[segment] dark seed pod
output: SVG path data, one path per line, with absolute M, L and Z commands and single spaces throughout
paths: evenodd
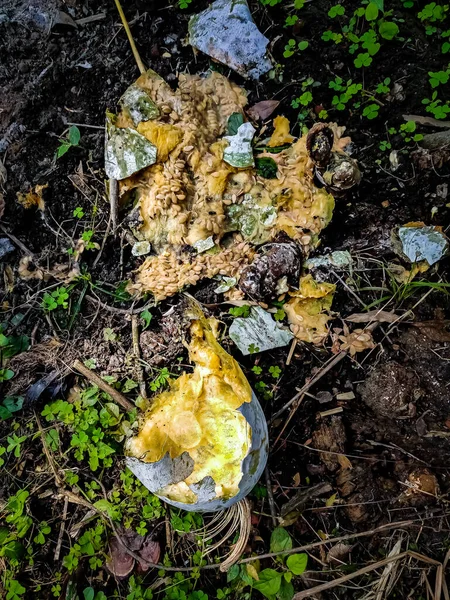
M 275 242 L 262 247 L 263 254 L 258 256 L 251 264 L 243 270 L 239 283 L 239 287 L 246 295 L 255 300 L 261 301 L 275 298 L 287 291 L 289 285 L 298 286 L 302 261 L 300 247 L 289 239 L 286 241 Z
M 360 183 L 361 177 L 360 171 L 357 162 L 344 153 L 336 152 L 332 152 L 330 160 L 325 170 L 321 172 L 317 170 L 316 174 L 318 178 L 330 191 L 339 192 L 345 191 Z
M 330 127 L 325 123 L 317 123 L 308 131 L 306 142 L 306 148 L 311 159 L 320 170 L 326 167 L 330 159 L 334 140 L 334 134 Z

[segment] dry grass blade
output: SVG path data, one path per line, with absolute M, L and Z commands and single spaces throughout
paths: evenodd
M 373 582 L 372 588 L 361 600 L 381 600 L 387 598 L 395 583 L 396 577 L 397 579 L 400 564 L 399 561 L 395 561 L 386 565 L 380 577 Z M 400 554 L 403 540 L 404 539 L 400 538 L 389 553 L 388 558 L 394 557 Z

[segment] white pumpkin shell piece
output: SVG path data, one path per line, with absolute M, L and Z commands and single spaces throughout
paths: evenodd
M 243 168 L 253 167 L 255 163 L 253 155 L 253 151 L 251 143 L 256 131 L 252 124 L 247 122 L 240 125 L 235 135 L 223 137 L 230 144 L 225 148 L 223 158 L 224 161 L 234 167 Z
M 258 29 L 253 20 L 246 0 L 216 0 L 205 10 L 191 18 L 189 24 L 189 43 L 194 47 L 238 72 L 241 76 L 257 79 L 272 68 L 272 64 L 268 57 L 267 48 L 269 41 Z
M 130 128 L 122 128 L 116 127 L 110 123 L 107 123 L 107 141 L 105 147 L 105 171 L 107 176 L 112 179 L 121 180 L 131 176 L 142 169 L 155 163 L 157 158 L 157 147 L 153 144 L 137 131 Z
M 147 463 L 130 456 L 126 456 L 126 465 L 147 489 L 166 502 L 171 505 L 188 511 L 205 512 L 213 512 L 225 509 L 245 498 L 257 483 L 261 476 L 267 463 L 268 453 L 268 432 L 267 423 L 262 408 L 257 398 L 253 392 L 251 403 L 243 403 L 238 410 L 245 418 L 251 430 L 251 445 L 248 453 L 242 463 L 242 477 L 239 483 L 239 492 L 233 497 L 226 499 L 217 497 L 215 481 L 209 475 L 201 481 L 190 486 L 190 490 L 197 496 L 197 502 L 190 504 L 175 501 L 161 494 L 161 489 L 173 484 L 182 482 L 193 471 L 193 461 L 187 452 L 176 458 L 171 459 L 168 453 L 160 460 L 154 463 Z

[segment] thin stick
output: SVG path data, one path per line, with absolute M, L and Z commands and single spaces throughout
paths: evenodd
M 289 366 L 290 364 L 298 341 L 295 337 L 292 341 L 289 352 L 286 362 L 286 366 Z
M 45 438 L 45 434 L 40 421 L 38 414 L 34 412 L 35 417 L 38 427 L 41 438 L 43 449 L 50 467 L 54 475 L 55 480 L 58 487 L 62 487 L 62 480 L 58 473 L 53 457 L 50 452 Z
M 155 301 L 153 300 L 150 301 L 143 306 L 138 308 L 131 307 L 126 309 L 107 305 L 98 298 L 90 295 L 86 294 L 85 298 L 89 301 L 97 304 L 104 309 L 110 312 L 122 315 L 139 314 L 147 309 L 155 306 Z
M 268 499 L 273 526 L 276 527 L 277 525 L 277 520 L 274 499 L 271 482 L 270 475 L 268 467 L 266 467 L 264 472 L 267 490 Z
M 137 49 L 133 38 L 126 18 L 119 0 L 114 0 L 121 19 L 124 28 L 134 57 L 139 70 L 141 74 L 145 73 L 146 69 L 141 59 Z
M 107 383 L 96 374 L 84 365 L 80 360 L 76 359 L 73 364 L 73 368 L 79 372 L 106 393 L 110 395 L 113 400 L 127 411 L 132 411 L 135 407 L 126 397 Z
M 286 410 L 295 402 L 327 373 L 347 355 L 347 352 L 342 351 L 338 354 L 324 367 L 308 382 L 299 390 L 297 394 L 292 397 L 278 412 L 274 414 L 268 423 L 271 424 Z
M 64 505 L 61 525 L 58 538 L 54 556 L 54 560 L 55 562 L 59 560 L 60 553 L 62 544 L 63 536 L 65 528 L 65 524 L 67 516 L 68 505 L 69 501 L 66 496 L 64 500 Z
M 331 409 L 319 413 L 320 417 L 323 418 L 327 416 L 332 416 L 330 415 L 338 414 L 343 412 L 343 408 L 341 407 L 338 407 Z
M 137 315 L 132 315 L 131 321 L 132 325 L 132 331 L 133 349 L 136 361 L 136 368 L 141 398 L 147 399 L 147 396 L 144 375 L 144 371 L 140 359 L 139 331 L 138 320 Z
M 301 396 L 300 396 L 293 406 L 291 411 L 287 419 L 284 424 L 282 429 L 278 435 L 273 445 L 273 446 L 272 450 L 277 444 L 296 412 L 303 401 L 305 397 L 305 393 Z
M 112 226 L 112 230 L 114 234 L 117 230 L 118 222 L 118 203 L 119 189 L 118 180 L 114 179 L 109 179 L 109 193 L 110 211 Z

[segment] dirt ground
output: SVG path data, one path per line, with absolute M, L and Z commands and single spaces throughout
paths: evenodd
M 382 102 L 377 120 L 365 120 L 358 109 L 333 111 L 329 79 L 356 77 L 352 57 L 340 47 L 320 40 L 331 3 L 321 0 L 305 4 L 293 33 L 283 25 L 289 10 L 251 2 L 254 20 L 269 39 L 274 61 L 283 66 L 283 77 L 249 82 L 222 66 L 219 71 L 248 90 L 249 105 L 268 98 L 281 101 L 277 113 L 289 117 L 294 135 L 302 133 L 291 100 L 302 93 L 301 82 L 308 76 L 322 83 L 314 90 L 314 105 L 304 124 L 311 126 L 322 106 L 328 109 L 329 119 L 345 126 L 363 175 L 359 187 L 337 198 L 333 219 L 323 234 L 317 255 L 347 249 L 355 260 L 351 271 L 330 272 L 318 268 L 316 276 L 337 284 L 331 329 L 367 327 L 346 318 L 371 306 L 394 312 L 398 321 L 377 323 L 373 328 L 374 348 L 339 361 L 308 390 L 287 425 L 288 410 L 271 422 L 268 474 L 251 496 L 253 530 L 244 557 L 268 553 L 274 522 L 287 527 L 296 547 L 345 535 L 348 539 L 309 550 L 308 570 L 295 580 L 295 593 L 335 579 L 386 558 L 396 544 L 423 557 L 406 557 L 398 563 L 394 585 L 385 595 L 375 595 L 382 568 L 316 594 L 313 598 L 433 598 L 437 569 L 432 560 L 443 563 L 449 548 L 450 350 L 448 277 L 448 257 L 416 279 L 425 283 L 393 294 L 387 264 L 405 265 L 391 246 L 391 229 L 414 220 L 448 228 L 450 209 L 446 188 L 450 170 L 446 148 L 426 162 L 416 144 L 406 144 L 399 133 L 391 134 L 392 149 L 398 149 L 399 168 L 393 170 L 387 153 L 379 150 L 389 128 L 404 123 L 403 115 L 425 114 L 422 102 L 428 72 L 443 69 L 447 63 L 412 12 L 397 0 L 389 5 L 408 33 L 403 43 L 384 44 L 372 67 L 364 72 L 364 88 L 370 90 L 386 77 L 401 85 L 401 94 Z M 0 182 L 6 209 L 0 219 L 0 239 L 10 234 L 14 249 L 0 258 L 3 332 L 29 336 L 31 347 L 8 362 L 16 376 L 0 385 L 1 397 L 24 396 L 24 407 L 0 423 L 0 444 L 8 445 L 10 435 L 27 436 L 20 454 L 5 453 L 0 484 L 0 517 L 8 528 L 8 500 L 21 488 L 31 492 L 27 512 L 37 529 L 42 521 L 50 523 L 53 532 L 32 556 L 18 561 L 0 552 L 0 573 L 5 598 L 82 598 L 82 590 L 90 586 L 110 598 L 145 598 L 143 590 L 131 595 L 128 579 L 115 578 L 104 566 L 108 545 L 97 551 L 100 561 L 93 569 L 85 557 L 70 575 L 61 561 L 77 538 L 67 532 L 89 514 L 89 494 L 83 496 L 87 505 L 68 504 L 40 442 L 36 417 L 47 401 L 68 397 L 82 382 L 70 368 L 75 359 L 94 360 L 97 374 L 133 380 L 131 305 L 139 315 L 149 299 L 134 301 L 123 290 L 126 281 L 143 260 L 133 256 L 123 228 L 111 235 L 104 172 L 105 110 L 114 110 L 123 91 L 140 75 L 113 2 L 32 0 L 21 3 L 3 0 L 0 4 Z M 124 6 L 142 61 L 173 85 L 178 73 L 204 74 L 212 62 L 186 44 L 188 17 L 208 4 L 195 0 L 184 12 L 174 3 L 129 0 Z M 222 345 L 240 362 L 253 388 L 258 391 L 268 421 L 312 377 L 334 358 L 331 338 L 321 346 L 298 343 L 288 364 L 289 347 L 243 357 L 227 336 Z M 153 380 L 163 367 L 178 376 L 188 358 L 182 342 L 184 325 L 170 316 L 181 301 L 179 294 L 151 308 L 153 320 L 140 339 L 143 356 L 152 366 L 145 375 Z M 85 230 L 93 230 L 94 249 L 85 249 L 81 263 L 82 280 L 73 293 L 74 318 L 42 311 L 43 294 L 60 286 L 71 267 L 69 250 Z M 143 589 L 157 582 L 153 597 L 201 600 L 229 587 L 228 597 L 249 598 L 249 587 L 234 592 L 224 576 L 205 570 L 193 589 L 175 595 L 176 582 L 150 569 L 142 578 Z M 228 327 L 233 320 L 210 281 L 188 290 Z M 287 38 L 300 34 L 311 42 L 307 51 L 288 60 L 282 56 Z M 121 449 L 112 469 L 95 474 L 109 494 L 123 469 Z M 161 512 L 150 527 L 163 552 L 169 543 L 169 521 Z M 45 210 L 20 204 L 16 195 L 45 184 L 42 194 Z M 72 124 L 81 130 L 80 142 L 57 160 L 54 155 Z M 67 435 L 61 430 L 63 470 L 85 468 L 68 455 Z M 183 540 L 171 566 L 189 566 L 189 541 Z M 26 591 L 9 596 L 6 578 L 18 580 Z M 28 255 L 30 278 L 18 277 L 19 262 Z M 53 272 L 51 278 L 33 277 L 39 269 Z M 276 365 L 282 370 L 277 380 L 267 373 Z M 345 4 L 349 13 L 360 5 L 352 1 Z M 314 491 L 319 484 L 328 484 L 318 496 Z M 297 509 L 286 504 L 299 497 Z M 265 557 L 260 568 L 274 565 Z M 424 135 L 435 129 L 418 127 Z M 270 507 L 267 485 L 274 496 Z M 73 217 L 78 206 L 84 216 Z M 65 531 L 59 525 L 64 511 Z M 379 303 L 388 288 L 391 295 Z M 63 265 L 55 278 L 55 265 Z

